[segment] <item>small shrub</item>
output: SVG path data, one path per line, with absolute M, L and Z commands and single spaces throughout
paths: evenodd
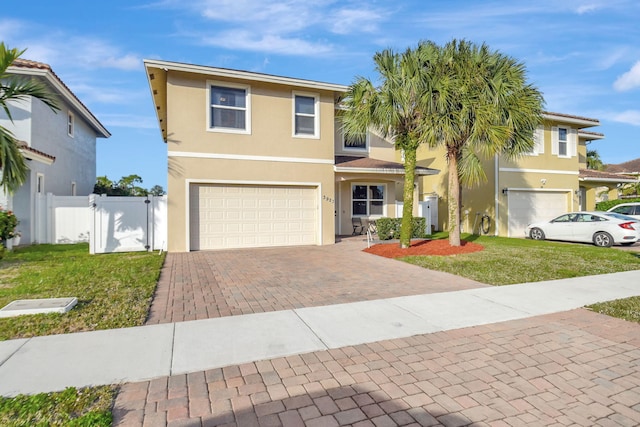
M 619 199 L 604 201 L 600 202 L 596 204 L 596 210 L 601 211 L 606 211 L 619 204 L 626 203 L 631 203 L 640 202 L 640 198 L 636 198 L 634 199 Z
M 376 223 L 378 232 L 378 236 L 380 240 L 399 239 L 401 226 L 402 218 L 385 218 L 377 219 Z M 421 217 L 413 217 L 412 222 L 412 238 L 422 238 L 426 236 L 425 227 L 426 229 L 426 219 Z
M 17 218 L 13 212 L 9 210 L 5 210 L 0 207 L 0 243 L 2 243 L 3 247 L 6 247 L 7 240 L 11 239 L 20 235 L 16 232 L 16 228 L 19 222 Z

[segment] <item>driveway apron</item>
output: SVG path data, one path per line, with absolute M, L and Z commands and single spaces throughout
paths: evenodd
M 362 252 L 367 243 L 359 239 L 345 239 L 335 245 L 191 252 L 187 253 L 168 253 L 146 324 L 167 323 L 344 303 L 373 300 L 403 296 L 462 290 L 487 286 L 478 282 L 446 273 L 427 270 L 423 268 Z

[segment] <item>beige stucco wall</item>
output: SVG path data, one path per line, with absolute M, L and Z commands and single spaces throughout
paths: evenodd
M 488 214 L 493 222 L 489 234 L 507 235 L 507 197 L 501 193 L 504 188 L 531 188 L 546 191 L 554 190 L 570 192 L 567 209 L 579 209 L 579 199 L 575 192 L 579 189 L 578 170 L 586 161 L 586 146 L 584 140 L 578 140 L 576 157 L 562 158 L 552 154 L 552 127 L 561 126 L 575 129 L 575 125 L 548 120 L 544 124 L 544 153 L 537 155 L 526 155 L 514 160 L 507 160 L 501 156 L 498 161 L 498 174 L 496 178 L 496 164 L 494 159 L 483 160 L 483 168 L 487 178 L 486 182 L 472 189 L 462 188 L 462 228 L 466 233 L 473 230 L 476 214 Z M 447 199 L 448 189 L 448 167 L 444 149 L 422 146 L 418 148 L 417 165 L 441 170 L 439 175 L 421 177 L 419 187 L 421 200 L 431 193 L 439 196 L 438 211 L 439 224 L 438 229 L 447 231 L 448 225 Z M 587 190 L 587 206 L 593 206 L 594 193 Z
M 314 94 L 311 90 L 261 82 L 243 82 L 235 80 L 231 83 L 245 83 L 250 85 L 251 99 L 251 135 L 209 131 L 207 124 L 207 81 L 210 77 L 193 73 L 169 71 L 167 79 L 167 147 L 169 154 L 168 199 L 169 220 L 168 229 L 168 251 L 188 251 L 188 190 L 190 182 L 233 183 L 245 183 L 273 185 L 290 185 L 301 184 L 318 186 L 322 233 L 320 244 L 334 244 L 334 194 L 333 151 L 334 93 L 328 91 L 316 92 L 320 97 L 320 138 L 301 138 L 293 136 L 293 105 L 292 91 L 305 94 Z M 232 158 L 206 158 L 207 155 L 227 156 Z

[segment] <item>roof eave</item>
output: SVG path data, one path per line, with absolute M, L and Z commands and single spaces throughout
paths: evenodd
M 580 176 L 579 181 L 588 182 L 597 182 L 618 183 L 634 183 L 638 182 L 638 180 L 632 179 L 626 179 L 622 178 L 618 179 L 612 178 L 608 178 L 586 177 L 581 177 Z
M 21 148 L 20 151 L 23 156 L 28 160 L 32 160 L 47 165 L 52 165 L 55 161 L 55 157 L 41 154 L 28 149 Z
M 334 171 L 338 173 L 355 173 L 362 174 L 360 173 L 379 174 L 391 174 L 396 175 L 401 174 L 402 176 L 405 172 L 404 169 L 394 168 L 364 168 L 346 167 L 334 166 Z M 421 176 L 432 175 L 436 175 L 441 171 L 434 169 L 422 170 L 416 169 L 415 174 Z
M 559 121 L 565 123 L 569 123 L 573 124 L 582 125 L 586 127 L 598 126 L 600 125 L 600 121 L 596 119 L 574 117 L 563 115 L 546 112 L 542 114 L 543 119 Z
M 55 88 L 58 93 L 62 95 L 66 102 L 72 105 L 75 110 L 79 112 L 86 121 L 91 125 L 98 135 L 100 137 L 107 138 L 112 135 L 89 110 L 77 98 L 50 70 L 46 69 L 10 66 L 6 71 L 12 74 L 16 74 L 42 77 Z
M 348 91 L 348 86 L 308 80 L 272 75 L 256 73 L 238 70 L 228 69 L 206 66 L 166 61 L 145 59 L 143 62 L 147 67 L 152 67 L 166 70 L 180 71 L 220 77 L 225 77 L 229 78 L 280 84 L 288 85 L 318 90 L 324 90 L 342 93 Z

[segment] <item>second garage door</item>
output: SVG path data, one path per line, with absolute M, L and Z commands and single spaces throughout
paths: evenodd
M 534 222 L 549 220 L 568 211 L 568 194 L 566 191 L 562 192 L 546 192 L 524 191 L 510 190 L 508 193 L 508 237 L 525 237 L 525 230 L 527 225 Z
M 318 199 L 316 187 L 243 185 L 218 185 L 201 184 L 190 186 L 190 245 L 192 250 L 307 245 L 317 244 L 318 236 Z

